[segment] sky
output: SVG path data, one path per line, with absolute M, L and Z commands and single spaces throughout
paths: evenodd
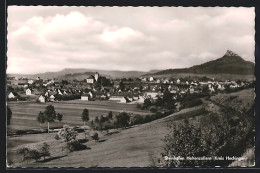
M 222 57 L 228 49 L 238 54 L 245 60 L 254 62 L 254 48 L 255 44 L 254 39 L 255 32 L 254 27 L 254 8 L 216 7 L 69 7 L 63 6 L 59 7 L 51 6 L 9 6 L 7 20 L 8 24 L 7 29 L 8 48 L 7 55 L 7 73 L 35 74 L 36 73 L 60 71 L 65 68 L 81 68 L 105 70 L 139 71 L 160 70 L 175 68 L 182 68 L 189 67 Z

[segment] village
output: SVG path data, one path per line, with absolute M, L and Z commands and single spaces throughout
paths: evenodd
M 38 77 L 34 79 L 30 79 L 23 77 L 7 77 L 7 101 L 35 101 L 41 103 L 52 102 L 56 102 L 64 100 L 78 100 L 87 101 L 104 100 L 122 103 L 128 103 L 132 104 L 137 103 L 143 103 L 146 98 L 153 100 L 163 96 L 164 92 L 167 91 L 173 94 L 173 99 L 175 100 L 187 93 L 193 94 L 194 93 L 210 93 L 227 92 L 244 88 L 252 84 L 252 82 L 237 80 L 239 81 L 233 81 L 229 80 L 223 81 L 218 81 L 213 78 L 202 77 L 195 80 L 188 78 L 182 78 L 174 79 L 173 77 L 169 78 L 156 78 L 152 76 L 136 78 L 132 78 L 110 79 L 103 76 L 96 72 L 94 73 L 82 81 L 75 80 L 69 81 L 55 78 L 51 79 L 42 79 Z

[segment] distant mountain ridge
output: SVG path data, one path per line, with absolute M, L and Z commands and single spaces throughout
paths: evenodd
M 130 71 L 108 70 L 85 69 L 83 68 L 76 69 L 70 68 L 66 68 L 60 71 L 56 72 L 50 72 L 34 74 L 7 74 L 8 77 L 21 77 L 34 78 L 39 77 L 44 79 L 47 78 L 52 78 L 71 79 L 75 78 L 79 80 L 85 79 L 96 72 L 100 73 L 100 75 L 112 78 L 133 78 L 143 76 L 163 76 L 170 75 L 170 76 L 178 74 L 193 74 L 197 75 L 201 74 L 206 75 L 204 74 L 212 75 L 217 74 L 242 75 L 253 75 L 255 66 L 254 63 L 245 60 L 235 53 L 229 50 L 227 50 L 226 54 L 222 57 L 202 64 L 193 66 L 189 68 L 172 69 L 162 70 L 151 70 L 147 72 L 141 71 Z
M 135 71 L 128 71 L 110 70 L 105 70 L 87 69 L 80 69 L 66 68 L 62 70 L 57 72 L 50 72 L 34 74 L 7 74 L 8 77 L 19 77 L 34 78 L 39 77 L 44 79 L 45 78 L 66 78 L 66 76 L 75 77 L 80 76 L 80 78 L 86 78 L 90 75 L 96 73 L 94 72 L 98 72 L 100 75 L 112 78 L 122 78 L 139 77 L 144 74 L 148 73 L 149 72 Z M 160 70 L 155 70 L 152 72 L 156 72 Z
M 255 66 L 254 63 L 245 60 L 235 53 L 229 50 L 227 50 L 226 54 L 222 57 L 218 59 L 214 60 L 198 65 L 193 66 L 189 68 L 171 69 L 160 71 L 149 75 L 158 75 L 175 74 L 182 73 L 203 74 L 227 74 L 248 75 L 253 75 Z

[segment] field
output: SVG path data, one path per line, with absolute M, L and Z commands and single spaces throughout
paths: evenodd
M 253 104 L 253 89 L 249 89 L 225 95 L 219 94 L 208 100 L 203 99 L 203 105 L 182 110 L 167 117 L 153 121 L 149 123 L 134 126 L 127 129 L 119 129 L 119 133 L 116 133 L 109 136 L 104 132 L 99 132 L 100 142 L 95 142 L 91 140 L 85 143 L 89 148 L 85 150 L 72 152 L 70 153 L 61 149 L 65 143 L 54 139 L 55 133 L 34 134 L 11 136 L 7 136 L 7 148 L 8 154 L 14 161 L 13 167 L 21 166 L 24 167 L 149 167 L 158 166 L 158 158 L 161 158 L 161 154 L 163 150 L 163 142 L 162 140 L 169 131 L 167 127 L 167 123 L 172 120 L 181 120 L 188 116 L 194 123 L 199 122 L 198 119 L 210 114 L 197 115 L 204 108 L 207 110 L 218 113 L 221 105 L 227 102 L 218 101 L 218 98 L 234 99 L 229 106 L 233 107 L 239 102 L 241 107 L 247 107 L 247 103 Z M 127 111 L 132 111 L 139 114 L 147 114 L 148 112 L 142 111 L 135 108 L 135 105 L 106 102 L 91 102 L 71 101 L 67 102 L 53 103 L 57 111 L 64 114 L 64 123 L 72 125 L 77 124 L 81 125 L 80 114 L 85 107 L 89 109 L 91 118 L 101 114 L 106 115 L 111 108 L 114 113 L 123 109 Z M 14 155 L 15 151 L 23 146 L 27 146 L 31 147 L 40 145 L 44 142 L 47 142 L 51 147 L 51 158 L 45 161 L 37 162 L 19 162 L 20 158 Z M 15 121 L 19 122 L 27 128 L 31 128 L 27 121 L 21 121 L 15 117 L 19 117 L 19 109 L 15 109 L 13 108 L 19 106 L 20 110 L 25 109 L 27 114 L 23 117 L 31 118 L 32 124 L 35 124 L 35 128 L 39 128 L 39 126 L 35 120 L 38 110 L 44 110 L 46 104 L 28 103 L 20 103 L 16 105 L 18 103 L 8 103 L 14 113 L 14 117 L 11 123 L 15 126 L 22 128 L 16 125 Z M 79 133 L 78 139 L 83 139 L 84 137 L 83 133 Z M 247 153 L 252 157 L 253 153 L 249 152 Z M 215 100 L 215 102 L 211 102 L 211 100 Z M 240 100 L 248 100 L 246 101 L 238 101 Z
M 47 103 L 25 102 L 7 102 L 12 111 L 12 115 L 11 124 L 7 129 L 16 130 L 24 130 L 31 129 L 40 128 L 40 126 L 36 119 L 39 112 L 41 111 L 43 112 L 46 106 L 51 104 L 54 106 L 57 113 L 61 113 L 63 116 L 63 121 L 59 124 L 65 124 L 73 126 L 82 125 L 81 114 L 83 109 L 87 108 L 89 110 L 90 120 L 98 116 L 102 115 L 106 116 L 110 110 L 114 115 L 119 112 L 125 110 L 123 111 L 128 111 L 134 114 L 138 114 L 142 115 L 151 114 L 147 111 L 141 110 L 137 108 L 135 104 L 130 104 L 118 103 L 106 101 L 88 101 L 74 100 L 72 101 L 66 101 L 51 103 Z M 53 122 L 55 123 L 50 123 L 50 127 L 57 126 L 57 122 Z M 42 123 L 42 127 L 47 127 L 47 123 L 43 124 Z
M 8 138 L 8 148 L 9 152 L 18 148 L 18 147 L 30 145 L 31 146 L 39 144 L 45 141 L 51 145 L 53 158 L 58 158 L 42 163 L 25 163 L 22 166 L 61 167 L 92 167 L 96 166 L 101 167 L 141 167 L 154 166 L 158 165 L 157 159 L 161 157 L 160 154 L 162 151 L 163 141 L 161 141 L 168 132 L 167 123 L 176 116 L 201 109 L 201 106 L 180 111 L 164 118 L 146 124 L 140 125 L 127 129 L 123 130 L 116 134 L 109 136 L 104 136 L 104 132 L 100 134 L 102 142 L 95 143 L 92 141 L 86 143 L 91 149 L 69 153 L 61 152 L 61 146 L 60 142 L 54 139 L 55 133 L 47 134 L 40 134 L 26 135 Z

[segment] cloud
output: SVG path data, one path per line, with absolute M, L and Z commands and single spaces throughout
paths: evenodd
M 184 8 L 186 7 L 137 7 L 139 8 L 127 7 L 122 8 L 116 7 L 25 7 L 10 6 L 8 9 L 8 73 L 33 73 L 62 70 L 64 68 L 93 68 L 111 70 L 146 70 L 188 67 L 221 57 L 228 48 L 239 54 L 246 60 L 254 61 L 254 8 L 230 8 L 216 7 L 212 8 L 194 7 Z

